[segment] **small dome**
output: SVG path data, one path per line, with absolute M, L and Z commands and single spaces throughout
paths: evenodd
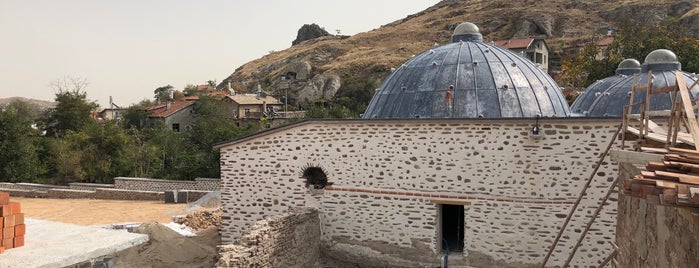
M 658 49 L 648 54 L 645 59 L 644 64 L 667 63 L 673 63 L 678 62 L 677 55 L 676 57 L 675 53 L 669 50 L 665 49 Z
M 585 116 L 589 115 L 589 110 L 590 108 L 596 100 L 604 95 L 608 89 L 623 81 L 629 76 L 639 73 L 641 70 L 641 65 L 636 59 L 625 59 L 619 64 L 614 76 L 607 77 L 597 81 L 586 88 L 575 100 L 571 106 L 571 110 L 576 117 L 581 115 Z
M 689 88 L 697 79 L 697 78 L 688 73 L 681 71 L 681 66 L 673 52 L 665 49 L 659 49 L 650 53 L 646 58 L 636 82 L 637 85 L 644 85 L 648 84 L 648 72 L 652 74 L 651 78 L 652 88 L 661 88 L 675 85 L 676 81 L 675 72 L 680 71 L 684 77 L 685 82 Z M 597 117 L 621 117 L 623 112 L 623 107 L 628 106 L 631 90 L 634 84 L 634 77 L 630 76 L 610 87 L 599 96 L 589 108 L 589 115 Z M 650 110 L 671 110 L 674 93 L 669 92 L 667 93 L 651 95 Z M 635 94 L 633 103 L 637 103 L 645 101 L 645 94 Z M 690 93 L 691 97 L 695 98 L 699 97 L 699 89 L 695 87 Z M 634 107 L 632 113 L 638 113 L 638 107 Z
M 480 34 L 480 32 L 479 28 L 474 24 L 469 22 L 465 22 L 460 24 L 455 28 L 453 35 L 472 34 Z
M 626 59 L 622 61 L 621 61 L 617 69 L 636 69 L 640 70 L 641 66 L 640 62 L 638 60 L 634 59 Z
M 455 29 L 452 36 L 452 42 L 467 41 L 482 41 L 482 36 L 479 29 L 475 24 L 469 22 L 465 22 L 458 25 Z
M 430 49 L 413 57 L 399 67 L 384 80 L 363 115 L 364 119 L 429 118 L 517 118 L 541 116 L 546 117 L 566 117 L 570 115 L 570 110 L 560 89 L 550 76 L 530 60 L 513 51 L 471 37 L 480 36 L 475 25 L 467 23 L 459 25 L 455 34 L 456 42 Z

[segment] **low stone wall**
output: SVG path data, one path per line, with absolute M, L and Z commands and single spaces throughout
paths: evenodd
M 95 199 L 130 200 L 149 200 L 164 201 L 164 191 L 187 191 L 187 202 L 192 202 L 197 200 L 208 193 L 219 189 L 220 179 L 198 178 L 193 181 L 183 181 L 137 178 L 129 178 L 119 177 L 115 179 L 115 184 L 79 183 L 71 183 L 67 186 L 27 183 L 11 183 L 1 182 L 0 187 L 1 191 L 10 192 L 13 196 L 43 198 L 74 199 L 82 199 L 86 198 Z
M 114 188 L 116 187 L 112 184 L 108 184 L 88 183 L 69 183 L 69 184 L 70 189 L 79 190 L 88 190 L 93 191 L 98 188 Z
M 294 209 L 288 212 L 259 221 L 254 225 L 250 231 L 241 237 L 239 243 L 232 245 L 224 245 L 219 247 L 219 260 L 215 267 L 318 267 L 320 256 L 320 222 L 317 210 L 308 208 Z
M 118 177 L 113 179 L 115 188 L 129 190 L 152 191 L 173 191 L 177 190 L 210 191 L 219 190 L 220 180 L 216 179 L 212 179 L 198 178 L 193 181 L 161 180 L 163 179 L 134 178 Z

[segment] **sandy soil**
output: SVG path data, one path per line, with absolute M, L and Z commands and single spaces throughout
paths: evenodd
M 172 221 L 172 216 L 179 215 L 185 215 L 184 209 L 187 204 L 166 204 L 160 201 L 133 201 L 111 200 L 75 199 L 53 199 L 31 198 L 11 197 L 11 200 L 20 202 L 22 210 L 26 217 L 40 219 L 83 225 L 97 225 L 130 222 L 143 222 L 154 221 L 163 224 L 168 223 Z

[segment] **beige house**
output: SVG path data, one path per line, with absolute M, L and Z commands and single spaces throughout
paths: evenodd
M 225 99 L 229 104 L 231 114 L 234 119 L 259 119 L 263 117 L 274 117 L 274 115 L 281 107 L 283 110 L 283 104 L 273 97 L 259 94 L 237 94 L 226 96 Z
M 544 39 L 538 38 L 524 38 L 522 39 L 515 39 L 494 41 L 494 44 L 509 49 L 518 53 L 527 58 L 538 65 L 540 68 L 546 72 L 548 72 L 549 50 L 547 45 Z

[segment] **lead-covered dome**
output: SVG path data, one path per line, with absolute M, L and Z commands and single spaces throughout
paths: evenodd
M 676 79 L 675 72 L 680 70 L 684 77 L 685 83 L 689 88 L 698 78 L 694 75 L 681 71 L 681 65 L 676 56 L 673 52 L 665 49 L 660 49 L 652 52 L 647 55 L 641 69 L 641 73 L 637 74 L 636 85 L 647 85 L 649 71 L 651 74 L 652 88 L 658 88 L 672 86 L 676 85 Z M 623 113 L 623 107 L 629 105 L 629 100 L 634 82 L 634 77 L 630 76 L 612 86 L 599 96 L 589 108 L 589 116 L 598 117 L 621 117 Z M 672 102 L 674 93 L 670 92 L 666 93 L 651 95 L 650 110 L 670 110 L 672 107 Z M 645 101 L 645 94 L 635 94 L 633 103 L 637 103 Z M 692 98 L 699 98 L 699 87 L 695 86 L 691 92 Z M 639 113 L 637 105 L 632 111 L 632 113 Z
M 369 104 L 362 118 L 501 118 L 534 117 L 538 115 L 548 117 L 569 117 L 570 111 L 561 90 L 552 78 L 531 61 L 508 49 L 483 42 L 477 26 L 471 23 L 464 23 L 456 27 L 452 39 L 453 43 L 429 49 L 405 62 L 386 78 Z
M 626 59 L 619 63 L 614 76 L 607 77 L 603 79 L 598 80 L 586 88 L 574 101 L 570 108 L 574 116 L 585 116 L 589 115 L 589 109 L 596 99 L 600 97 L 606 90 L 622 81 L 629 76 L 641 72 L 641 65 L 636 59 Z

